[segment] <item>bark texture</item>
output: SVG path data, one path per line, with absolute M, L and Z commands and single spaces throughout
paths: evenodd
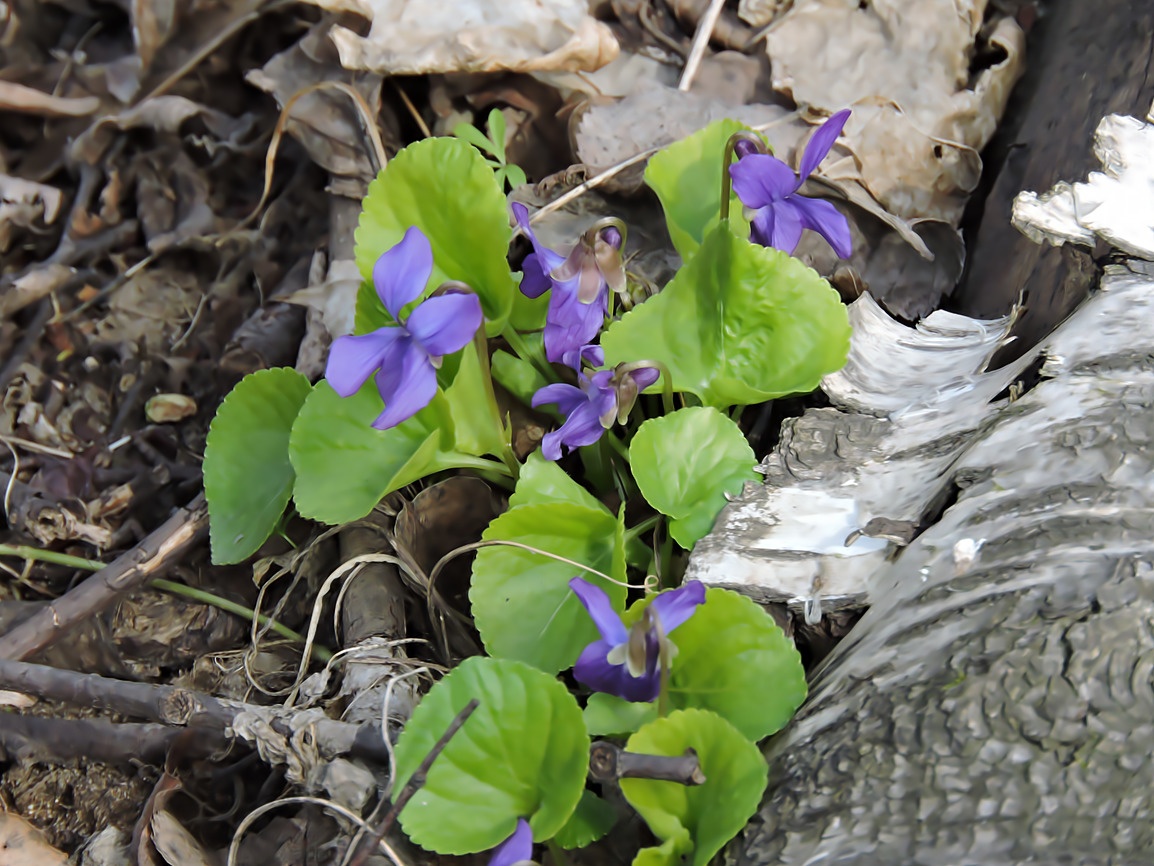
M 976 431 L 946 475 L 959 488 L 957 501 L 870 580 L 873 607 L 814 675 L 810 699 L 788 728 L 769 745 L 770 787 L 762 809 L 730 852 L 730 863 L 752 864 L 984 864 L 1149 864 L 1154 850 L 1154 295 L 1154 265 L 1109 268 L 1101 289 L 1052 336 L 1041 382 Z

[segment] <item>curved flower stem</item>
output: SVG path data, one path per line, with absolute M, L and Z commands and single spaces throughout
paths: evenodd
M 657 368 L 660 373 L 660 380 L 662 384 L 662 403 L 665 414 L 670 414 L 674 412 L 673 389 L 672 377 L 668 368 L 664 363 L 650 358 L 624 364 L 619 367 L 619 373 L 630 373 L 641 368 Z
M 766 153 L 766 148 L 763 139 L 754 132 L 746 129 L 733 134 L 727 141 L 725 146 L 722 167 L 722 177 L 720 211 L 720 219 L 728 222 L 729 216 L 732 182 L 729 170 L 737 141 L 747 141 L 752 142 L 760 153 Z
M 659 514 L 655 514 L 644 520 L 632 528 L 626 529 L 625 534 L 626 543 L 638 537 L 643 533 L 656 526 L 659 521 L 663 519 L 663 515 Z

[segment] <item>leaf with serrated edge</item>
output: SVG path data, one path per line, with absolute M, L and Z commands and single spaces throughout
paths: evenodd
M 553 674 L 573 665 L 583 648 L 600 637 L 595 626 L 567 582 L 577 575 L 603 588 L 618 609 L 623 607 L 626 590 L 576 566 L 525 549 L 499 545 L 480 549 L 474 562 L 469 595 L 474 619 L 487 651 L 495 657 L 517 659 Z M 624 532 L 618 521 L 604 510 L 563 502 L 546 502 L 513 508 L 491 522 L 481 538 L 514 541 L 607 573 L 613 566 L 615 545 Z
M 736 132 L 749 129 L 743 124 L 730 118 L 715 122 L 693 134 L 662 149 L 649 160 L 644 175 L 646 183 L 656 192 L 662 204 L 671 238 L 683 261 L 688 261 L 710 229 L 718 223 L 720 216 L 722 169 L 726 141 Z M 744 218 L 741 202 L 731 190 L 730 220 L 734 223 L 734 230 L 739 236 L 748 237 L 748 221 Z
M 755 455 L 737 424 L 718 410 L 704 407 L 689 407 L 643 422 L 630 444 L 630 469 L 646 501 L 657 510 L 671 518 L 670 533 L 682 547 L 689 549 L 712 528 L 715 519 L 727 502 L 726 494 L 739 494 L 745 482 L 757 480 Z
M 472 288 L 480 298 L 490 337 L 500 332 L 510 313 L 516 286 L 506 259 L 512 232 L 504 194 L 487 162 L 473 146 L 457 138 L 434 137 L 411 144 L 397 154 L 370 185 L 356 233 L 356 261 L 364 278 L 371 281 L 373 267 L 380 255 L 398 243 L 411 225 L 421 229 L 430 242 L 435 263 L 429 285 L 435 287 L 448 280 L 460 280 Z
M 631 736 L 627 744 L 627 751 L 673 757 L 685 754 L 686 749 L 694 749 L 706 780 L 701 786 L 685 786 L 675 782 L 640 779 L 621 779 L 621 792 L 660 840 L 681 839 L 687 829 L 692 839 L 692 866 L 707 866 L 713 856 L 738 833 L 756 810 L 767 784 L 767 766 L 758 748 L 723 718 L 707 710 L 681 710 L 648 724 Z
M 588 766 L 590 744 L 577 703 L 564 686 L 552 676 L 518 662 L 480 657 L 468 658 L 429 691 L 406 724 L 396 747 L 396 792 L 401 788 L 469 700 L 477 697 L 479 705 L 433 763 L 425 782 L 399 816 L 402 827 L 416 844 L 441 854 L 465 854 L 493 848 L 511 835 L 519 818 L 527 819 L 538 842 L 548 839 L 564 826 L 580 802 Z
M 289 368 L 274 368 L 253 373 L 245 377 L 225 398 L 212 422 L 206 444 L 203 468 L 204 482 L 210 517 L 210 536 L 213 562 L 223 564 L 240 562 L 255 552 L 273 531 L 292 493 L 295 476 L 289 457 L 289 437 L 294 421 L 312 388 L 306 377 Z
M 755 742 L 781 729 L 801 705 L 807 694 L 805 675 L 799 654 L 793 644 L 765 610 L 747 597 L 718 587 L 706 590 L 706 600 L 691 617 L 671 634 L 671 639 L 678 648 L 678 654 L 671 666 L 669 685 L 669 705 L 679 708 L 698 707 L 717 712 Z M 641 612 L 635 604 L 625 619 L 630 621 Z
M 695 393 L 706 405 L 720 408 L 757 403 L 789 394 L 813 391 L 823 376 L 843 367 L 847 358 L 850 333 L 847 311 L 836 291 L 814 271 L 781 251 L 753 245 L 735 236 L 729 226 L 722 223 L 710 231 L 701 247 L 661 292 L 628 312 L 606 330 L 601 340 L 608 366 L 644 358 L 662 361 L 670 371 L 674 390 Z
M 554 841 L 564 849 L 581 848 L 603 837 L 612 829 L 617 819 L 616 810 L 607 802 L 588 790 L 585 790 L 576 809 L 567 822 L 554 836 Z
M 634 732 L 643 725 L 658 718 L 658 710 L 656 702 L 630 702 L 614 695 L 598 692 L 590 695 L 584 711 L 584 716 L 587 728 L 590 734 L 595 736 L 622 735 Z

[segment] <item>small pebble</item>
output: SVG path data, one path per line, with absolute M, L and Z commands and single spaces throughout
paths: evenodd
M 145 408 L 145 414 L 150 423 L 174 423 L 194 415 L 198 409 L 196 403 L 192 398 L 179 394 L 166 393 L 156 395 L 149 399 Z

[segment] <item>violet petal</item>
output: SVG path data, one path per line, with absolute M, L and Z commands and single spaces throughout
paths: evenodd
M 657 381 L 660 375 L 659 369 L 655 367 L 642 367 L 632 371 L 631 375 L 640 393 Z
M 616 665 L 608 663 L 607 656 L 613 646 L 608 641 L 602 640 L 588 645 L 582 652 L 574 667 L 574 677 L 592 690 L 615 695 L 631 702 L 651 702 L 658 696 L 660 689 L 660 675 L 654 664 L 653 670 L 637 677 L 631 675 L 624 664 Z
M 522 279 L 520 285 L 520 290 L 522 294 L 531 299 L 536 299 L 551 287 L 552 282 L 541 266 L 538 254 L 534 252 L 529 254 L 522 262 Z
M 399 359 L 389 358 L 377 374 L 376 382 L 386 408 L 371 425 L 375 428 L 383 430 L 391 428 L 413 416 L 431 402 L 437 390 L 436 374 L 428 356 L 422 348 L 410 338 L 403 342 L 406 348 Z
M 400 309 L 421 295 L 432 273 L 433 257 L 430 243 L 421 230 L 414 225 L 408 229 L 400 242 L 379 257 L 373 269 L 373 280 L 376 291 L 386 309 L 395 320 L 400 321 Z
M 753 213 L 750 224 L 751 232 L 750 242 L 767 247 L 772 246 L 772 240 L 775 221 L 775 215 L 773 206 L 767 206 L 758 209 Z
M 796 198 L 792 198 L 777 203 L 773 206 L 774 214 L 774 223 L 770 246 L 792 255 L 800 240 L 803 229 L 800 214 L 794 204 Z
M 803 154 L 799 170 L 800 180 L 804 181 L 816 168 L 826 156 L 840 134 L 851 113 L 848 108 L 832 115 L 813 135 L 807 144 Z
M 825 200 L 813 199 L 798 195 L 789 200 L 795 207 L 803 227 L 817 232 L 828 241 L 840 258 L 848 259 L 852 252 L 852 238 L 847 218 L 831 203 Z
M 604 285 L 590 304 L 581 303 L 578 294 L 576 280 L 565 283 L 555 283 L 549 304 L 543 336 L 547 359 L 551 362 L 562 362 L 567 353 L 580 349 L 594 340 L 604 324 L 608 303 L 608 289 Z
M 532 397 L 531 404 L 534 408 L 551 403 L 556 404 L 560 412 L 567 415 L 574 411 L 577 407 L 587 402 L 587 394 L 578 387 L 562 383 L 557 383 L 541 387 Z
M 338 337 L 331 346 L 326 368 L 325 377 L 335 392 L 342 397 L 349 397 L 356 393 L 370 376 L 378 369 L 394 347 L 398 339 L 406 335 L 403 328 L 388 326 L 364 335 Z
M 686 583 L 680 588 L 658 594 L 650 603 L 660 619 L 663 631 L 667 634 L 675 629 L 691 617 L 698 606 L 705 601 L 705 586 L 699 581 L 694 580 Z
M 530 826 L 524 818 L 519 818 L 514 832 L 494 850 L 487 866 L 514 866 L 518 863 L 532 860 L 533 833 Z
M 789 166 L 775 157 L 765 154 L 751 154 L 730 166 L 729 170 L 733 183 L 733 189 L 743 204 L 752 208 L 760 208 L 785 198 L 795 192 L 800 185 L 800 181 Z
M 622 622 L 619 613 L 615 611 L 613 605 L 608 596 L 600 587 L 579 577 L 574 577 L 569 582 L 569 586 L 587 611 L 604 640 L 613 646 L 625 643 L 628 639 L 628 631 Z
M 413 310 L 404 326 L 431 356 L 443 356 L 458 351 L 470 342 L 483 321 L 479 297 L 470 293 L 450 293 L 426 299 Z

